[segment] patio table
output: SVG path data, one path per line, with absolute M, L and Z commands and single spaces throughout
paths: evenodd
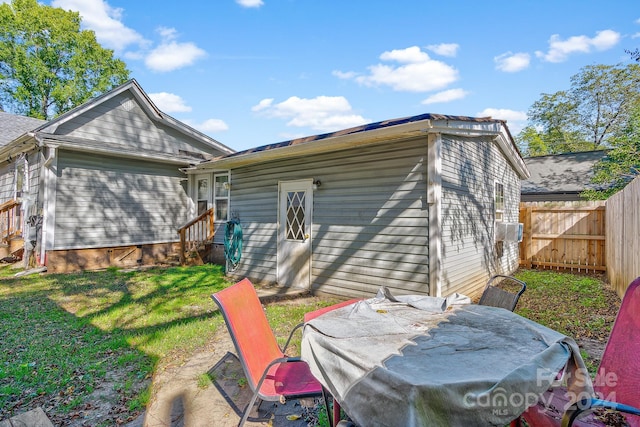
M 592 392 L 592 386 L 576 343 L 570 338 L 502 308 L 459 303 L 454 297 L 449 299 L 420 296 L 392 296 L 384 287 L 376 298 L 361 301 L 326 313 L 306 323 L 301 344 L 301 356 L 309 365 L 312 373 L 334 397 L 354 422 L 361 426 L 440 426 L 504 425 L 515 419 L 563 374 L 570 390 L 576 394 Z

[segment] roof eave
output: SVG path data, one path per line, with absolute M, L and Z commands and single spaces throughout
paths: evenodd
M 33 132 L 26 132 L 26 133 L 15 139 L 6 145 L 0 148 L 0 161 L 4 161 L 10 157 L 14 157 L 18 154 L 29 151 L 38 146 L 38 142 L 36 139 L 36 134 Z
M 231 157 L 225 157 L 201 163 L 189 169 L 188 173 L 194 173 L 205 170 L 212 170 L 229 169 L 264 162 L 300 156 L 309 155 L 373 144 L 385 141 L 404 139 L 421 135 L 426 135 L 430 126 L 430 119 L 391 127 L 375 129 L 370 131 L 330 137 L 322 140 L 276 148 L 265 151 L 252 152 Z
M 188 169 L 188 173 L 196 173 L 201 171 L 229 169 L 261 162 L 273 161 L 290 157 L 317 154 L 337 150 L 408 138 L 433 133 L 467 136 L 467 137 L 488 136 L 493 137 L 506 157 L 521 179 L 529 178 L 529 172 L 506 127 L 502 121 L 480 122 L 465 120 L 454 120 L 426 119 L 419 121 L 350 134 L 333 136 L 319 141 L 286 146 L 264 151 L 251 152 L 230 157 L 224 157 L 201 163 Z
M 184 167 L 195 164 L 197 160 L 190 158 L 157 154 L 142 150 L 143 151 L 132 152 L 126 149 L 102 148 L 93 144 L 89 144 L 77 142 L 73 142 L 57 139 L 50 139 L 45 135 L 43 138 L 42 146 L 60 148 L 70 151 L 85 153 L 100 154 L 108 156 L 139 160 L 146 160 L 161 163 L 173 164 L 180 167 Z

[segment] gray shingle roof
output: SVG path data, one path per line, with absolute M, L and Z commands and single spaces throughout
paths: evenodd
M 0 147 L 4 146 L 25 133 L 35 129 L 46 123 L 46 121 L 38 119 L 13 114 L 0 111 Z
M 239 156 L 251 153 L 261 152 L 286 147 L 298 145 L 344 135 L 359 133 L 403 124 L 425 120 L 440 120 L 463 121 L 482 123 L 506 123 L 505 121 L 488 117 L 479 118 L 466 116 L 459 116 L 428 113 L 424 114 L 376 122 L 328 133 L 299 138 L 249 149 L 227 155 L 227 158 Z
M 559 154 L 525 158 L 525 163 L 531 174 L 530 178 L 521 182 L 521 193 L 524 194 L 576 193 L 592 187 L 590 180 L 593 174 L 593 166 L 607 154 L 606 150 L 593 151 Z

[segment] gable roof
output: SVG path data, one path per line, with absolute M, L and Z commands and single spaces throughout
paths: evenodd
M 480 118 L 427 113 L 419 115 L 381 121 L 324 134 L 315 135 L 252 148 L 198 164 L 189 170 L 220 169 L 235 167 L 301 155 L 307 155 L 365 145 L 386 141 L 390 141 L 432 133 L 455 134 L 466 136 L 489 136 L 494 137 L 510 162 L 521 178 L 529 177 L 525 164 L 505 122 L 488 117 Z
M 22 132 L 15 131 L 6 137 L 4 145 L 0 144 L 0 158 L 6 158 L 28 150 L 43 143 L 44 138 L 52 141 L 57 145 L 65 146 L 69 149 L 107 154 L 141 157 L 163 161 L 169 161 L 180 164 L 193 163 L 193 159 L 190 154 L 169 156 L 161 153 L 141 152 L 132 153 L 131 150 L 125 150 L 103 141 L 99 143 L 83 140 L 79 141 L 70 136 L 63 136 L 54 134 L 58 127 L 84 114 L 88 111 L 127 91 L 133 96 L 140 107 L 151 120 L 175 130 L 180 133 L 216 150 L 221 153 L 230 154 L 236 152 L 227 146 L 166 114 L 159 110 L 140 86 L 134 78 L 123 84 L 86 102 L 79 106 L 62 114 L 56 118 L 49 121 L 35 119 L 3 113 L 13 117 L 15 121 L 14 125 L 17 130 L 17 124 L 24 124 Z M 2 117 L 0 117 L 0 127 L 2 124 Z
M 22 116 L 0 111 L 0 147 L 4 146 L 22 135 L 39 127 L 47 121 L 44 120 Z
M 154 120 L 177 130 L 182 133 L 199 140 L 208 145 L 224 153 L 232 153 L 236 151 L 229 147 L 178 120 L 159 110 L 144 91 L 135 79 L 132 79 L 115 88 L 110 91 L 96 97 L 73 109 L 66 112 L 39 127 L 34 131 L 46 133 L 54 133 L 59 126 L 81 115 L 87 111 L 108 100 L 113 98 L 126 91 L 130 91 L 136 99 L 143 110 Z
M 590 182 L 593 172 L 593 168 L 596 163 L 606 156 L 607 150 L 591 151 L 559 154 L 524 158 L 524 160 L 531 174 L 530 178 L 521 182 L 521 195 L 568 194 L 577 194 L 589 188 L 596 188 Z

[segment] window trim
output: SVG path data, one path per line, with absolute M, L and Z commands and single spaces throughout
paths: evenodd
M 29 167 L 28 160 L 26 156 L 22 156 L 16 160 L 14 168 L 14 190 L 13 188 L 14 199 L 22 198 L 24 194 L 29 194 Z M 22 175 L 22 186 L 19 192 L 18 188 L 19 168 L 21 167 L 23 168 Z
M 225 222 L 229 221 L 230 217 L 230 195 L 231 191 L 230 180 L 230 173 L 228 170 L 227 172 L 217 173 L 213 173 L 213 183 L 212 187 L 213 193 L 214 221 L 218 221 Z M 226 214 L 226 218 L 218 218 L 218 200 L 222 201 L 226 201 L 227 210 Z M 217 183 L 218 178 L 226 178 L 226 181 L 222 181 L 224 186 L 224 182 L 229 183 L 225 190 L 226 194 L 222 195 L 223 196 L 218 195 L 218 188 Z
M 504 184 L 499 181 L 494 181 L 494 218 L 496 222 L 500 222 L 504 221 L 505 215 L 505 199 Z

